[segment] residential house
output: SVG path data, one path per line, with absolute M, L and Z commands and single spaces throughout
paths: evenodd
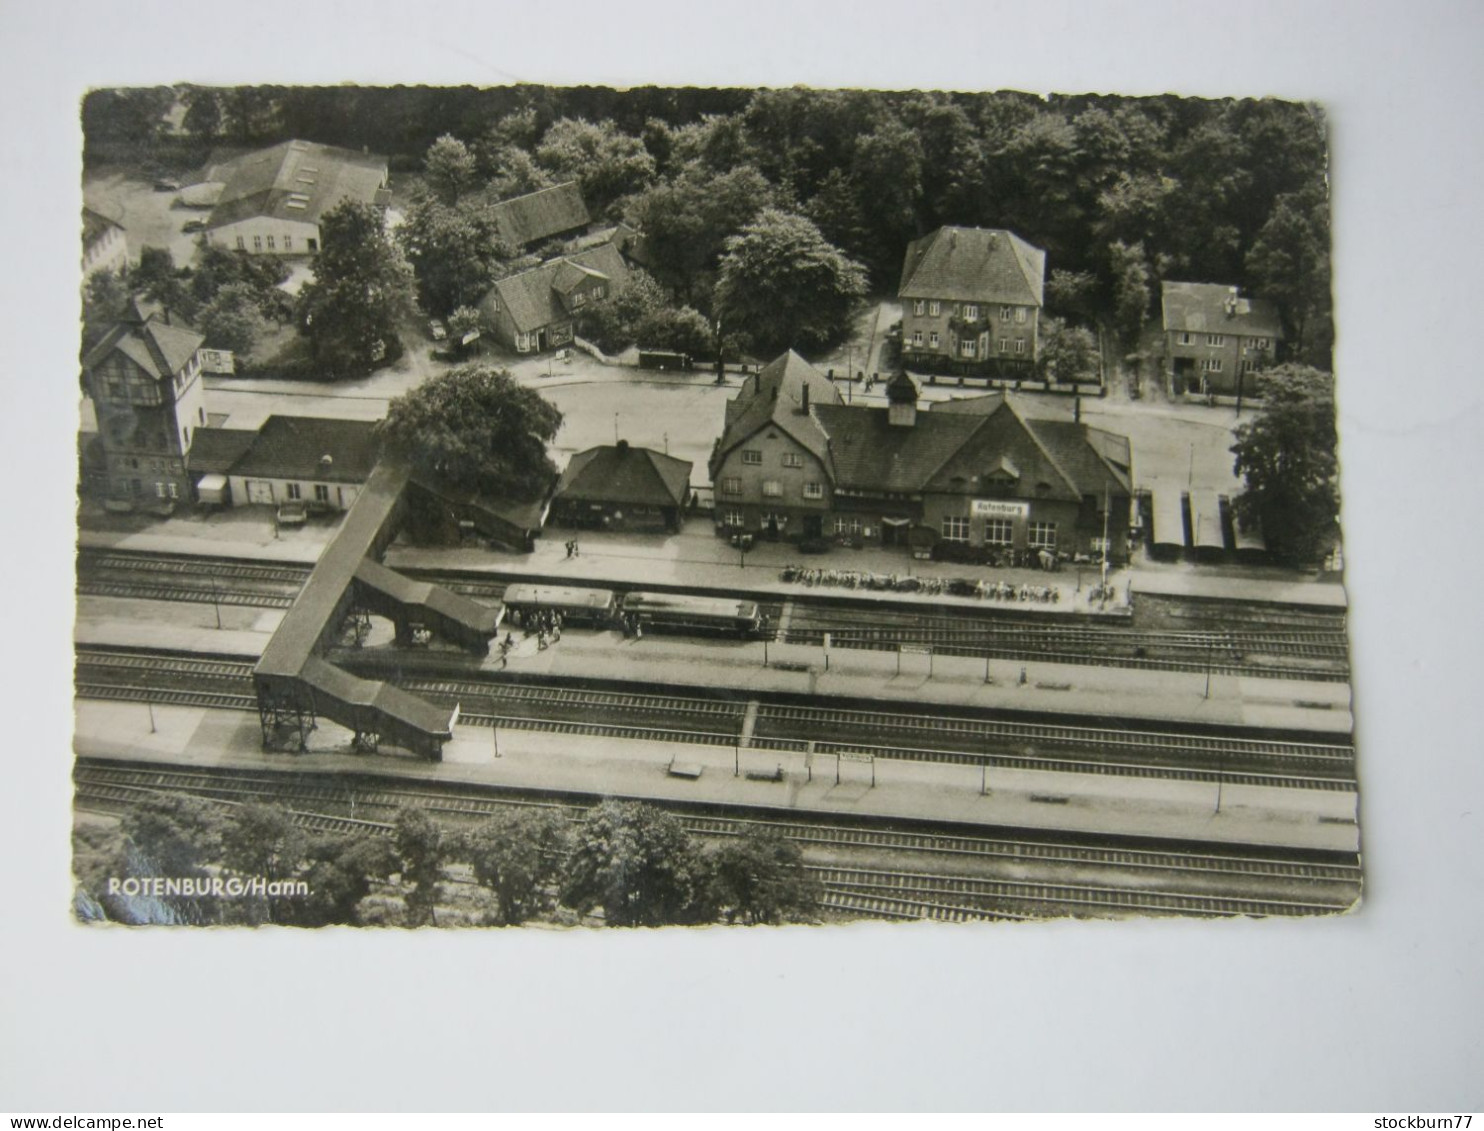
M 100 271 L 121 271 L 128 266 L 128 251 L 124 228 L 118 223 L 98 212 L 84 206 L 82 210 L 83 234 L 83 274 L 85 279 Z
M 188 463 L 200 502 L 230 505 L 274 505 L 302 500 L 311 511 L 337 512 L 349 509 L 376 464 L 379 449 L 374 422 L 325 418 L 271 415 L 258 429 L 202 428 L 197 432 Z
M 945 226 L 908 245 L 898 294 L 902 305 L 902 355 L 904 367 L 930 372 L 1017 377 L 1031 376 L 1039 354 L 1039 320 L 1044 294 L 1045 253 L 1009 231 Z
M 527 271 L 498 280 L 480 303 L 481 314 L 497 340 L 519 353 L 540 352 L 572 343 L 576 320 L 585 306 L 610 296 L 627 279 L 627 268 L 618 249 L 610 243 L 549 261 Z
M 1029 552 L 1045 549 L 1070 555 L 1100 553 L 1106 536 L 1111 561 L 1124 560 L 1132 482 L 1131 450 L 1127 438 L 1081 424 L 1065 412 L 1003 393 L 940 404 L 928 411 L 919 406 L 917 385 L 904 373 L 888 384 L 886 408 L 843 403 L 830 382 L 796 355 L 788 353 L 750 380 L 727 407 L 726 427 L 710 461 L 719 531 L 750 530 L 764 534 L 839 535 L 881 545 L 948 543 Z
M 202 199 L 216 198 L 204 234 L 211 243 L 256 254 L 305 255 L 320 250 L 320 222 L 323 215 L 347 199 L 384 206 L 389 200 L 387 159 L 345 149 L 293 139 L 269 148 L 207 166 L 203 184 L 193 187 Z M 218 183 L 220 192 L 200 194 Z
M 572 455 L 560 478 L 552 506 L 552 520 L 562 525 L 606 529 L 642 529 L 679 530 L 690 494 L 692 463 L 620 440 L 616 445 L 595 447 Z
M 1274 363 L 1283 334 L 1277 307 L 1273 302 L 1241 296 L 1237 288 L 1215 284 L 1164 282 L 1162 286 L 1163 327 L 1169 392 L 1173 395 L 1190 392 L 1229 395 L 1237 393 L 1245 376 Z
M 135 299 L 124 314 L 83 357 L 83 384 L 94 405 L 101 454 L 96 464 L 98 483 L 105 484 L 109 499 L 134 504 L 150 501 L 167 505 L 190 495 L 185 461 L 195 431 L 207 422 L 199 353 L 204 337 L 164 307 Z

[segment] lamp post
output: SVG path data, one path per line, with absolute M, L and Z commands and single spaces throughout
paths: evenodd
M 219 592 L 216 580 L 214 576 L 211 580 L 212 596 L 217 630 L 221 630 L 223 626 L 221 621 L 219 599 Z

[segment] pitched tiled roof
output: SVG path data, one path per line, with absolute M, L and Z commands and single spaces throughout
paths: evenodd
M 890 425 L 886 408 L 833 404 L 813 409 L 815 416 L 829 437 L 837 488 L 898 493 L 919 493 L 935 472 L 966 443 L 983 421 L 966 416 L 919 413 L 912 427 Z
M 225 183 L 207 224 L 212 230 L 251 217 L 261 216 L 317 224 L 322 214 L 348 198 L 368 203 L 384 203 L 382 189 L 388 176 L 386 159 L 311 142 L 293 140 L 228 161 L 211 172 Z
M 582 227 L 591 221 L 577 183 L 572 181 L 499 202 L 491 210 L 500 238 L 518 250 L 533 243 Z
M 898 297 L 1041 306 L 1043 301 L 1045 253 L 1007 230 L 953 227 L 946 226 L 911 243 L 907 249 Z
M 374 422 L 310 417 L 271 416 L 263 424 L 247 452 L 230 467 L 231 473 L 240 476 L 289 479 L 322 480 L 352 483 L 365 482 L 376 463 L 378 452 Z M 322 465 L 322 456 L 330 456 L 330 464 Z
M 644 448 L 621 446 L 603 446 L 573 454 L 558 483 L 557 496 L 568 501 L 584 501 L 656 506 L 681 506 L 688 495 L 692 463 Z
M 226 473 L 250 449 L 258 434 L 256 430 L 209 427 L 200 427 L 193 431 L 187 461 L 188 468 L 191 473 Z
M 535 268 L 497 281 L 482 303 L 487 319 L 493 321 L 493 312 L 489 307 L 489 296 L 496 296 L 521 332 L 528 332 L 566 319 L 568 315 L 557 297 L 557 278 L 563 278 L 568 290 L 578 280 L 573 271 L 587 277 L 600 276 L 609 280 L 613 289 L 621 286 L 628 275 L 620 252 L 609 243 L 569 256 L 549 261 Z
M 150 312 L 139 320 L 127 319 L 116 322 L 83 358 L 84 368 L 94 368 L 116 351 L 121 352 L 142 369 L 156 379 L 169 378 L 186 368 L 194 354 L 204 342 L 204 337 L 176 317 L 168 324 L 162 320 L 164 315 Z M 135 314 L 142 313 L 140 304 L 135 305 Z
M 1276 305 L 1267 300 L 1237 296 L 1232 315 L 1227 314 L 1228 300 L 1236 289 L 1218 284 L 1171 282 L 1162 282 L 1163 329 L 1168 332 L 1221 333 L 1282 339 L 1282 328 Z
M 776 425 L 829 468 L 830 462 L 828 437 L 814 415 L 804 413 L 804 390 L 807 386 L 810 407 L 841 403 L 841 397 L 832 382 L 795 352 L 788 351 L 756 373 L 747 377 L 737 395 L 726 406 L 724 433 L 713 456 L 713 469 L 734 448 L 768 424 Z

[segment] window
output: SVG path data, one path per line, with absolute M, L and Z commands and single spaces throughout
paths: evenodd
M 235 241 L 237 250 L 246 250 L 246 245 L 244 236 L 238 235 Z
M 1007 519 L 987 519 L 985 523 L 985 536 L 984 541 L 986 545 L 1008 546 L 1012 544 L 1012 521 Z
M 572 304 L 574 308 L 578 308 L 584 305 L 587 297 L 581 292 L 573 293 L 572 300 Z
M 823 497 L 822 484 L 815 482 L 806 482 L 803 486 L 803 497 L 807 499 L 820 499 Z
M 932 332 L 930 335 L 930 345 L 936 349 L 939 345 L 939 341 L 940 341 L 938 332 Z
M 604 298 L 606 294 L 606 289 L 601 285 L 597 285 L 592 288 L 591 294 L 594 300 L 600 300 Z
M 167 498 L 167 484 L 157 481 L 155 485 L 157 497 L 161 499 Z
M 293 500 L 299 500 L 301 497 L 301 489 L 299 483 L 288 483 L 286 486 L 286 494 L 288 499 Z
M 913 344 L 920 346 L 923 341 L 923 333 L 919 330 L 914 330 L 912 336 Z
M 960 352 L 962 357 L 971 358 L 976 356 L 976 342 L 971 339 L 960 341 Z
M 733 495 L 740 495 L 742 492 L 742 486 L 740 477 L 727 477 L 723 479 L 722 488 L 724 494 Z
M 1026 351 L 1026 341 L 1022 338 L 1015 339 L 1015 353 L 1018 355 L 1023 355 Z
M 963 307 L 963 316 L 966 321 L 976 321 L 979 316 L 979 309 L 977 304 L 967 303 Z
M 1000 319 L 1007 322 L 1011 320 L 1013 316 L 1011 307 L 1007 306 L 1002 306 L 1000 309 Z
M 733 527 L 742 527 L 744 524 L 744 517 L 742 512 L 734 510 L 724 512 L 723 519 L 723 525 Z
M 1241 364 L 1241 371 L 1244 373 L 1254 372 L 1257 367 L 1256 361 L 1250 360 L 1243 360 Z
M 939 316 L 941 312 L 941 303 L 938 301 L 929 301 L 929 314 L 932 316 Z
M 801 468 L 803 465 L 802 457 L 799 453 L 791 452 L 784 452 L 782 459 L 783 466 L 794 468 Z
M 854 518 L 838 517 L 836 520 L 836 533 L 846 535 L 859 535 L 861 530 L 861 523 L 859 518 Z
M 283 236 L 283 250 L 287 252 L 287 251 L 291 250 L 291 236 L 287 234 Z
M 1213 358 L 1211 359 L 1203 359 L 1201 363 L 1202 370 L 1209 372 L 1221 372 L 1223 367 L 1223 361 L 1219 358 Z
M 774 498 L 781 497 L 783 492 L 781 482 L 776 480 L 763 481 L 762 488 L 762 492 L 765 497 Z
M 170 499 L 175 500 L 179 498 L 178 484 L 172 482 L 167 485 L 168 494 Z
M 1057 526 L 1053 523 L 1030 522 L 1029 527 L 1029 536 L 1028 543 L 1030 547 L 1054 550 L 1056 545 Z
M 1027 322 L 1027 309 L 1020 306 L 1015 309 L 1015 322 L 1018 324 L 1023 324 Z
M 314 489 L 315 499 L 320 502 L 328 503 L 330 499 L 330 489 L 328 485 L 324 484 L 315 484 Z
M 1258 338 L 1255 342 L 1255 348 L 1262 350 L 1268 350 L 1270 342 L 1268 338 Z
M 944 517 L 942 525 L 942 536 L 946 541 L 967 542 L 969 537 L 969 521 L 967 517 Z
M 1224 346 L 1225 336 L 1221 334 L 1208 334 L 1206 338 L 1206 345 L 1213 347 L 1219 347 Z
M 923 315 L 925 311 L 925 301 L 920 299 L 914 301 L 913 308 L 913 313 L 916 315 Z
M 998 344 L 1000 353 L 1009 353 L 1011 349 L 1011 341 L 1007 338 L 1000 338 Z
M 253 236 L 254 251 L 262 251 L 262 237 L 258 235 Z
M 1194 345 L 1194 335 L 1189 332 L 1181 332 L 1178 336 L 1178 344 L 1185 346 Z
M 762 461 L 762 454 L 760 450 L 743 450 L 743 463 L 749 465 L 761 465 Z
M 271 251 L 276 250 L 275 237 L 271 234 L 267 236 L 267 248 Z

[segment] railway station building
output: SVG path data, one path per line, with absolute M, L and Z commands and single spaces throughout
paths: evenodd
M 626 281 L 628 270 L 622 254 L 614 244 L 607 243 L 548 261 L 535 268 L 498 280 L 480 303 L 481 314 L 498 342 L 519 353 L 537 353 L 569 345 L 574 341 L 576 320 L 586 306 L 611 296 Z
M 236 506 L 303 502 L 310 513 L 340 512 L 350 509 L 375 465 L 378 453 L 374 422 L 309 417 L 271 416 L 257 429 L 199 428 L 188 461 L 197 499 L 206 504 Z
M 1082 424 L 1064 411 L 1003 392 L 920 408 L 917 385 L 904 373 L 889 383 L 887 407 L 844 404 L 832 384 L 797 355 L 789 352 L 749 379 L 727 408 L 725 429 L 710 458 L 718 533 L 752 532 L 768 538 L 838 538 L 969 558 L 996 553 L 1100 556 L 1106 536 L 1110 561 L 1125 561 L 1132 478 L 1131 450 L 1128 438 Z

